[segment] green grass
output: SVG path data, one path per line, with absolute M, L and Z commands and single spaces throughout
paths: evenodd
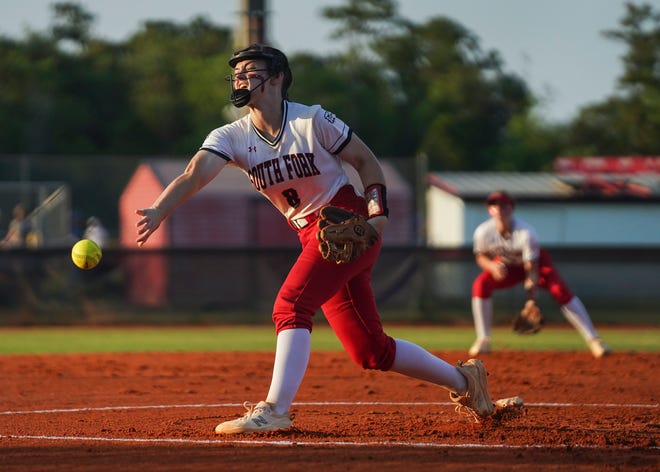
M 204 327 L 110 327 L 4 328 L 0 329 L 0 354 L 84 353 L 152 351 L 156 352 L 197 351 L 272 351 L 275 346 L 275 336 L 272 326 L 209 326 Z M 495 349 L 522 350 L 583 350 L 586 346 L 577 333 L 569 327 L 548 327 L 538 334 L 530 336 L 515 335 L 508 327 L 498 327 L 493 330 L 493 341 Z M 386 325 L 386 330 L 390 335 L 417 343 L 430 350 L 466 350 L 474 339 L 474 330 L 470 327 L 438 326 L 408 326 Z M 660 328 L 653 327 L 627 328 L 610 327 L 600 329 L 600 334 L 615 351 L 660 351 Z M 328 326 L 316 326 L 312 336 L 312 349 L 317 350 L 342 350 L 341 346 Z

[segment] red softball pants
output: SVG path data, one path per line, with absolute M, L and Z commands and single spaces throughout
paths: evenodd
M 348 353 L 356 363 L 366 369 L 389 370 L 393 365 L 395 354 L 395 340 L 384 333 L 371 284 L 371 272 L 381 248 L 381 239 L 354 262 L 343 264 L 338 264 L 324 260 L 319 251 L 316 236 L 318 230 L 316 222 L 312 222 L 297 232 L 303 249 L 280 289 L 275 301 L 272 315 L 277 333 L 287 329 L 300 328 L 312 330 L 314 314 L 321 308 L 329 324 Z M 367 216 L 367 211 L 365 199 L 356 195 L 352 186 L 344 186 L 329 204 Z
M 563 280 L 554 266 L 551 257 L 547 251 L 541 249 L 539 257 L 539 281 L 538 286 L 548 291 L 554 300 L 561 306 L 565 305 L 573 298 L 574 294 L 568 286 Z M 496 281 L 488 271 L 482 271 L 478 277 L 474 280 L 472 287 L 472 297 L 485 298 L 491 298 L 492 291 L 511 287 L 524 282 L 526 278 L 526 273 L 522 265 L 507 265 L 507 276 L 502 280 Z

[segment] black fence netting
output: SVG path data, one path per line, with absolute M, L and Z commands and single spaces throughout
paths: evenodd
M 72 264 L 68 249 L 24 249 L 0 251 L 0 325 L 47 324 L 269 323 L 271 306 L 281 284 L 298 254 L 295 248 L 214 249 L 161 250 L 107 249 L 99 266 L 89 271 L 80 270 Z M 385 247 L 372 273 L 372 286 L 384 320 L 407 322 L 471 323 L 470 301 L 472 281 L 479 272 L 470 249 L 433 249 L 417 247 Z M 657 323 L 660 306 L 660 248 L 550 248 L 556 266 L 573 291 L 581 298 L 597 323 Z M 497 292 L 494 297 L 496 322 L 508 321 L 523 303 L 524 293 L 521 286 Z M 550 322 L 562 320 L 559 310 L 547 293 L 541 291 L 540 302 Z M 316 318 L 322 323 L 323 315 L 319 312 Z

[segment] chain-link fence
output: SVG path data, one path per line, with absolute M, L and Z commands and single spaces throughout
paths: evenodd
M 68 250 L 58 249 L 0 251 L 0 324 L 196 323 L 202 322 L 233 323 L 254 323 L 269 322 L 272 303 L 279 288 L 298 253 L 297 249 L 253 248 L 236 250 L 213 249 L 147 250 L 106 249 L 101 265 L 90 271 L 78 270 L 71 262 Z M 478 271 L 470 249 L 429 249 L 417 247 L 384 248 L 373 272 L 373 288 L 384 319 L 405 322 L 471 323 L 470 302 L 471 284 Z M 660 249 L 551 249 L 556 265 L 564 278 L 589 309 L 596 323 L 657 323 L 660 300 L 657 271 L 660 263 Z M 495 294 L 495 322 L 506 322 L 522 305 L 524 294 L 520 286 Z M 546 293 L 542 292 L 540 301 L 550 321 L 563 321 L 559 310 Z

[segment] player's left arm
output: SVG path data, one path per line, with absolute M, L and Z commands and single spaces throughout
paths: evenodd
M 524 267 L 526 274 L 526 278 L 524 282 L 524 287 L 527 293 L 527 299 L 535 301 L 536 300 L 537 290 L 539 279 L 539 268 L 538 259 L 534 259 L 536 260 L 525 262 Z
M 535 232 L 532 228 L 528 228 L 525 232 L 524 247 L 522 253 L 524 263 L 523 263 L 526 274 L 526 278 L 524 282 L 524 287 L 527 293 L 528 300 L 536 301 L 538 282 L 539 284 L 539 260 L 540 250 L 537 237 Z
M 376 156 L 366 144 L 354 133 L 346 146 L 339 152 L 339 157 L 355 168 L 365 189 L 365 195 L 369 210 L 369 222 L 380 234 L 388 221 L 388 211 L 386 197 L 385 180 L 382 168 Z

